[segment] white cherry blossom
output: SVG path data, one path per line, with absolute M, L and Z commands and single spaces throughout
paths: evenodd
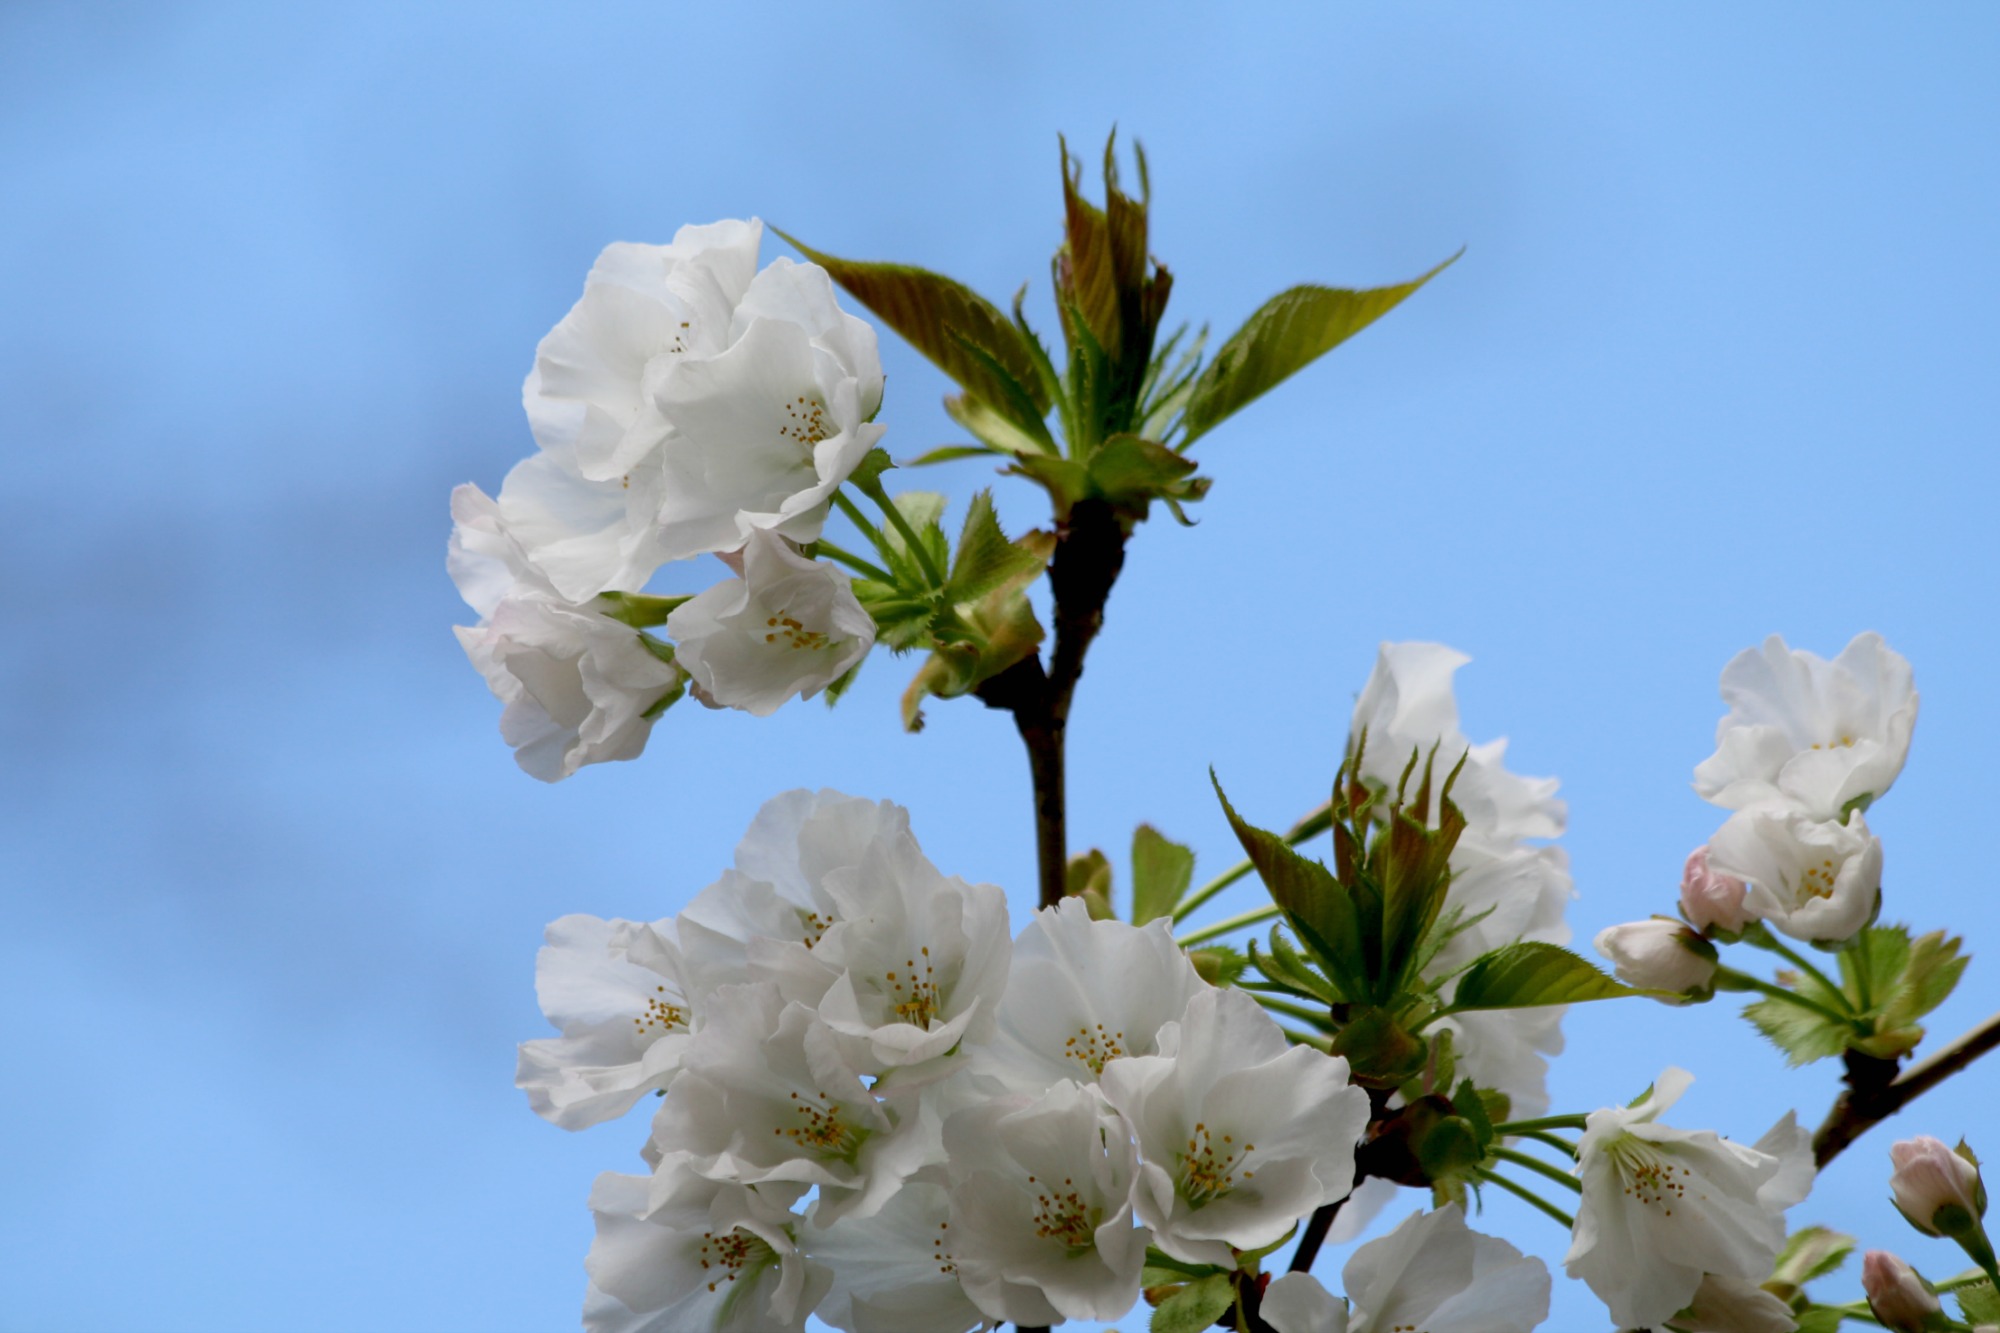
M 1162 917 L 1140 928 L 1115 920 L 1092 920 L 1081 897 L 1069 897 L 1056 906 L 1040 910 L 1014 941 L 1012 962 L 992 1039 L 971 1053 L 972 1066 L 1014 1092 L 1037 1093 L 1061 1079 L 1093 1082 L 1112 1059 L 1157 1054 L 1160 1028 L 1181 1018 L 1192 995 L 1205 988 Z
M 870 421 L 881 402 L 882 374 L 873 327 L 839 310 L 829 276 L 819 266 L 778 259 L 755 276 L 732 317 L 728 346 L 711 357 L 677 359 L 647 388 L 653 405 L 669 426 L 657 452 L 665 475 L 658 517 L 662 547 L 675 557 L 735 548 L 752 531 L 766 528 L 803 544 L 818 537 L 833 493 L 879 440 L 885 428 Z
M 1177 1027 L 1162 1035 L 1160 1055 L 1113 1059 L 1099 1077 L 1106 1096 L 1134 1128 L 1142 1159 L 1136 1199 L 1138 1214 L 1164 1252 L 1189 1262 L 1231 1264 L 1231 1249 L 1256 1249 L 1276 1242 L 1299 1217 L 1347 1195 L 1353 1181 L 1355 1149 L 1369 1118 L 1366 1092 L 1349 1085 L 1347 1061 L 1289 1043 L 1281 1030 L 1245 991 L 1207 988 L 1195 993 Z
M 1883 857 L 1881 841 L 1871 834 L 1859 809 L 1843 823 L 1819 821 L 1794 807 L 1764 806 L 1735 812 L 1710 841 L 1710 865 L 1747 883 L 1746 910 L 1792 938 L 1821 944 L 1847 941 L 1873 920 L 1879 907 Z
M 810 698 L 856 665 L 874 644 L 875 624 L 853 595 L 850 579 L 833 565 L 803 557 L 782 536 L 756 530 L 740 553 L 726 558 L 738 575 L 712 586 L 670 613 L 666 628 L 678 645 L 677 662 L 690 676 L 696 696 L 712 706 L 735 708 L 766 717 L 794 697 Z
M 1006 1098 L 960 1111 L 945 1123 L 944 1138 L 950 1173 L 952 1261 L 967 1295 L 990 1318 L 1022 1325 L 1050 1325 L 1069 1319 L 1115 1320 L 1125 1314 L 1137 1299 L 1149 1233 L 1133 1219 L 1132 1196 L 1138 1161 L 1128 1127 L 1095 1087 L 1064 1080 L 1036 1099 Z
M 835 1036 L 807 1006 L 786 1003 L 775 986 L 766 983 L 721 988 L 700 1031 L 689 1046 L 653 1124 L 653 1143 L 663 1158 L 680 1154 L 694 1172 L 708 1178 L 768 1187 L 783 1198 L 817 1186 L 816 1215 L 830 1222 L 849 1212 L 865 1217 L 880 1207 L 911 1174 L 936 1156 L 925 1142 L 915 1103 L 902 1123 L 868 1090 L 844 1059 Z
M 1795 1333 L 1797 1321 L 1789 1305 L 1749 1278 L 1705 1275 L 1688 1309 L 1675 1317 L 1667 1326 L 1676 1333 Z
M 1770 801 L 1793 802 L 1817 819 L 1838 819 L 1851 803 L 1865 803 L 1884 794 L 1900 772 L 1907 756 L 1919 703 L 1909 662 L 1886 646 L 1878 633 L 1858 634 L 1831 663 L 1807 651 L 1789 649 L 1781 637 L 1773 634 L 1759 649 L 1744 650 L 1724 668 L 1720 692 L 1731 711 L 1718 723 L 1716 753 L 1695 769 L 1695 788 L 1705 799 L 1730 810 Z
M 585 764 L 633 758 L 642 751 L 652 726 L 651 712 L 681 689 L 685 673 L 649 648 L 639 632 L 602 614 L 594 605 L 566 600 L 532 561 L 493 501 L 472 485 L 462 485 L 452 493 L 453 529 L 448 567 L 465 598 L 483 618 L 477 627 L 454 627 L 467 655 L 505 705 L 500 728 L 522 769 L 550 783 L 568 776 Z
M 826 1265 L 833 1274 L 831 1289 L 816 1311 L 818 1318 L 846 1333 L 959 1333 L 991 1326 L 986 1316 L 971 1302 L 957 1276 L 948 1192 L 940 1184 L 912 1179 L 879 1212 L 863 1221 L 851 1217 L 823 1226 L 817 1217 L 802 1235 L 801 1244 L 813 1259 Z
M 692 1009 L 684 992 L 679 953 L 666 922 L 654 925 L 573 914 L 550 924 L 537 959 L 536 988 L 543 1013 L 564 1035 L 522 1043 L 515 1084 L 526 1091 L 535 1113 L 566 1129 L 578 1129 L 623 1115 L 647 1091 L 664 1088 L 674 1075 L 691 1038 Z
M 1551 1282 L 1546 1266 L 1505 1241 L 1469 1230 L 1456 1204 L 1427 1213 L 1413 1214 L 1390 1233 L 1358 1249 L 1342 1271 L 1343 1283 L 1353 1311 L 1345 1313 L 1309 1274 L 1289 1274 L 1270 1284 L 1259 1315 L 1280 1333 L 1387 1333 L 1421 1329 L 1426 1333 L 1529 1333 L 1548 1316 Z
M 800 1254 L 794 1239 L 799 1219 L 744 1186 L 705 1180 L 670 1160 L 655 1178 L 607 1173 L 600 1176 L 589 1197 L 598 1232 L 585 1262 L 592 1289 L 585 1306 L 585 1326 L 589 1333 L 797 1333 L 830 1284 L 830 1274 Z
M 1784 1210 L 1804 1197 L 1813 1178 L 1810 1137 L 1789 1114 L 1754 1146 L 1741 1145 L 1709 1131 L 1684 1131 L 1658 1123 L 1657 1117 L 1679 1099 L 1693 1079 L 1683 1070 L 1668 1068 L 1648 1095 L 1633 1105 L 1591 1112 L 1578 1151 L 1582 1191 L 1566 1270 L 1590 1285 L 1622 1328 L 1661 1325 L 1690 1305 L 1707 1274 L 1761 1281 L 1769 1276 L 1785 1235 Z

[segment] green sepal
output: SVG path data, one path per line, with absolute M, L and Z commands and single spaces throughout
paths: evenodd
M 1157 918 L 1170 916 L 1191 884 L 1195 861 L 1193 849 L 1168 839 L 1151 825 L 1142 823 L 1135 829 L 1131 851 L 1132 881 L 1132 923 L 1138 926 Z
M 1348 1059 L 1354 1081 L 1374 1088 L 1393 1088 L 1401 1086 L 1424 1068 L 1429 1051 L 1425 1039 L 1410 1032 L 1394 1012 L 1373 1005 L 1351 1010 L 1332 1039 L 1330 1052 Z
M 1155 1308 L 1148 1326 L 1151 1333 L 1197 1333 L 1208 1328 L 1235 1306 L 1236 1288 L 1234 1276 L 1228 1273 L 1215 1273 L 1181 1285 Z
M 885 450 L 878 446 L 869 450 L 845 479 L 865 494 L 872 493 L 878 486 L 882 475 L 898 466 Z
M 662 597 L 636 593 L 606 592 L 598 595 L 596 609 L 605 616 L 636 629 L 654 628 L 665 624 L 671 612 L 693 599 L 693 595 L 685 595 Z
M 1185 432 L 1183 446 L 1382 316 L 1460 257 L 1456 254 L 1410 282 L 1372 289 L 1355 290 L 1306 285 L 1292 288 L 1268 300 L 1225 342 L 1194 385 L 1181 417 Z
M 1022 333 L 1003 312 L 968 287 L 948 277 L 909 265 L 844 260 L 811 248 L 775 227 L 773 231 L 830 274 L 833 279 L 966 390 L 1005 416 L 1018 413 L 1015 403 L 1025 398 L 1036 414 L 1013 422 L 1025 431 L 1047 430 L 1040 420 L 1050 401 Z
M 1554 944 L 1523 940 L 1482 955 L 1463 973 L 1447 1012 L 1530 1007 L 1602 1000 L 1649 994 L 1619 982 L 1579 956 Z

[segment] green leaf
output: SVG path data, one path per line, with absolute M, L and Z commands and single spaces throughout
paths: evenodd
M 1767 1038 L 1787 1054 L 1789 1065 L 1797 1067 L 1843 1052 L 1854 1032 L 1852 1027 L 1797 1005 L 1773 999 L 1766 999 L 1747 1005 L 1742 1014 Z
M 1220 987 L 1235 985 L 1252 961 L 1241 952 L 1227 945 L 1208 944 L 1189 950 L 1187 955 L 1198 976 L 1210 985 Z
M 1816 1306 L 1796 1315 L 1796 1333 L 1838 1333 L 1842 1326 L 1844 1315 L 1840 1309 L 1832 1307 Z
M 944 406 L 948 415 L 986 447 L 978 452 L 997 452 L 1019 456 L 1042 456 L 1047 453 L 1038 438 L 1017 426 L 1008 418 L 969 394 L 946 396 Z
M 1082 897 L 1092 920 L 1111 920 L 1116 916 L 1112 901 L 1113 889 L 1113 869 L 1106 855 L 1100 849 L 1092 849 L 1088 852 L 1071 856 L 1065 869 L 1065 896 Z
M 1857 973 L 1858 968 L 1866 967 L 1870 986 L 1879 1005 L 1904 972 L 1910 960 L 1912 945 L 1907 927 L 1898 925 L 1877 925 L 1864 928 L 1837 956 L 1842 981 L 1852 1002 L 1858 1008 L 1862 991 Z
M 1293 947 L 1280 928 L 1274 926 L 1268 938 L 1268 952 L 1260 952 L 1254 940 L 1248 943 L 1250 962 L 1269 980 L 1306 999 L 1317 999 L 1331 1006 L 1347 1002 L 1348 998 L 1339 986 L 1313 969 Z
M 1892 1028 L 1906 1026 L 1935 1009 L 1947 999 L 1961 977 L 1970 959 L 1959 953 L 1963 940 L 1936 930 L 1912 941 L 1906 966 L 1897 978 L 1883 1009 L 1883 1026 Z
M 607 617 L 637 629 L 653 628 L 663 625 L 672 611 L 692 600 L 692 595 L 661 597 L 635 593 L 607 592 L 599 595 L 597 609 Z
M 1294 287 L 1270 299 L 1221 347 L 1196 384 L 1183 412 L 1186 444 L 1326 352 L 1368 326 L 1457 259 L 1457 254 L 1410 282 L 1373 289 L 1355 290 L 1313 286 Z
M 942 599 L 949 604 L 971 603 L 1004 586 L 1024 586 L 1042 572 L 1045 561 L 1034 552 L 1007 539 L 997 520 L 990 491 L 981 490 L 971 498 Z
M 1191 883 L 1195 860 L 1193 850 L 1167 838 L 1151 825 L 1142 823 L 1135 829 L 1131 853 L 1133 884 L 1132 922 L 1141 925 L 1158 917 L 1170 916 Z
M 971 458 L 993 457 L 997 450 L 985 445 L 972 446 L 956 445 L 939 447 L 903 461 L 901 465 L 905 467 L 920 467 Z
M 1610 999 L 1646 993 L 1618 982 L 1576 954 L 1544 942 L 1522 941 L 1499 948 L 1477 959 L 1462 976 L 1448 1011 L 1519 1008 Z
M 1809 1226 L 1791 1233 L 1775 1264 L 1773 1281 L 1798 1288 L 1839 1269 L 1855 1248 L 1855 1238 L 1822 1226 Z
M 905 491 L 894 496 L 892 502 L 924 544 L 937 567 L 944 568 L 948 559 L 948 545 L 939 522 L 946 506 L 946 499 L 942 494 L 919 491 Z M 881 531 L 888 548 L 883 553 L 893 571 L 906 578 L 911 588 L 921 588 L 927 585 L 920 566 L 908 543 L 894 526 L 885 524 Z
M 1305 944 L 1341 990 L 1368 995 L 1373 976 L 1359 921 L 1346 889 L 1322 864 L 1299 855 L 1277 835 L 1250 825 L 1237 815 L 1212 772 L 1211 779 L 1228 821 L 1274 900 Z
M 1149 1326 L 1151 1333 L 1197 1333 L 1211 1326 L 1234 1306 L 1236 1298 L 1235 1286 L 1232 1274 L 1218 1273 L 1185 1284 L 1154 1309 Z
M 1007 470 L 1010 474 L 1028 477 L 1041 485 L 1048 491 L 1057 520 L 1065 519 L 1076 503 L 1088 497 L 1092 490 L 1089 473 L 1083 465 L 1069 459 L 1042 455 L 1019 457 Z
M 905 729 L 914 732 L 923 728 L 921 706 L 927 695 L 950 699 L 973 691 L 978 685 L 1036 653 L 1045 633 L 1020 589 L 1002 588 L 959 614 L 970 639 L 938 646 L 913 678 L 901 701 Z
M 1088 470 L 1092 489 L 1130 519 L 1143 520 L 1152 499 L 1173 499 L 1184 503 L 1199 500 L 1206 494 L 1210 484 L 1206 478 L 1192 476 L 1197 464 L 1159 443 L 1128 434 L 1118 434 L 1106 440 L 1090 457 Z
M 1975 1325 L 2000 1323 L 2000 1294 L 1989 1279 L 1957 1289 L 1955 1295 L 1957 1303 L 1965 1320 Z
M 913 266 L 844 260 L 813 249 L 780 230 L 772 228 L 810 260 L 826 269 L 833 279 L 966 390 L 1026 432 L 1047 434 L 1040 417 L 1050 401 L 1022 332 L 997 307 L 957 281 Z M 1022 417 L 1014 404 L 1026 400 L 1034 414 Z

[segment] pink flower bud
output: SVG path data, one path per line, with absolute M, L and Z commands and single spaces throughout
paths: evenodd
M 1871 1310 L 1886 1328 L 1902 1333 L 1922 1333 L 1930 1316 L 1943 1313 L 1941 1305 L 1912 1268 L 1897 1256 L 1885 1251 L 1871 1250 L 1864 1255 L 1862 1282 Z
M 1921 1136 L 1894 1144 L 1889 1150 L 1894 1168 L 1890 1182 L 1896 1206 L 1918 1231 L 1937 1236 L 1967 1231 L 1983 1214 L 1986 1201 L 1978 1167 L 1934 1137 Z M 1961 1210 L 1962 1218 L 1949 1218 L 1940 1226 L 1937 1214 L 1946 1207 Z
M 1593 941 L 1598 952 L 1614 963 L 1619 979 L 1642 989 L 1676 992 L 1705 1001 L 1711 993 L 1717 965 L 1715 948 L 1678 921 L 1658 917 L 1607 927 Z
M 1709 863 L 1709 847 L 1705 844 L 1691 853 L 1685 864 L 1680 899 L 1682 914 L 1696 929 L 1706 932 L 1717 929 L 1734 933 L 1741 932 L 1753 917 L 1745 908 L 1746 885 L 1744 881 L 1711 869 Z

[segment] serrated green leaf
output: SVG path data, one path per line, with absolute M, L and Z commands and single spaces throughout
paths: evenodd
M 826 269 L 832 278 L 967 391 L 1029 433 L 1047 429 L 1040 421 L 1050 402 L 1022 333 L 1003 312 L 960 282 L 910 265 L 844 260 L 811 248 L 777 228 L 772 229 L 813 262 Z M 1032 406 L 1024 419 L 1014 404 L 1023 399 Z
M 1112 901 L 1113 889 L 1113 871 L 1110 861 L 1100 849 L 1092 849 L 1088 852 L 1071 855 L 1065 869 L 1065 895 L 1083 898 L 1091 920 L 1116 919 Z
M 1822 1226 L 1803 1227 L 1789 1236 L 1775 1263 L 1773 1280 L 1794 1287 L 1801 1287 L 1840 1268 L 1855 1248 L 1855 1238 Z
M 1074 505 L 1091 494 L 1091 485 L 1088 471 L 1081 464 L 1069 459 L 1038 455 L 1018 458 L 1007 470 L 1010 474 L 1027 477 L 1041 485 L 1048 491 L 1056 517 L 1060 520 L 1067 517 Z
M 1275 834 L 1248 824 L 1237 815 L 1212 772 L 1211 779 L 1229 823 L 1272 897 L 1304 943 L 1342 991 L 1367 996 L 1373 979 L 1359 919 L 1346 889 L 1323 865 L 1300 855 Z
M 1225 342 L 1195 385 L 1183 412 L 1184 445 L 1376 320 L 1456 260 L 1456 254 L 1411 282 L 1373 289 L 1355 290 L 1306 285 L 1289 289 L 1266 302 Z
M 1231 1275 L 1218 1273 L 1185 1284 L 1154 1309 L 1149 1326 L 1151 1333 L 1198 1333 L 1212 1325 L 1234 1306 L 1236 1298 L 1234 1281 Z
M 1996 1292 L 1991 1280 L 1983 1280 L 1957 1290 L 1954 1294 L 1962 1315 L 1967 1322 L 1976 1325 L 2000 1323 L 2000 1292 Z
M 1191 476 L 1197 465 L 1164 445 L 1129 434 L 1118 434 L 1109 438 L 1091 455 L 1088 471 L 1092 489 L 1116 508 L 1134 519 L 1143 519 L 1151 500 L 1171 498 L 1182 503 L 1201 499 L 1210 487 L 1207 478 Z
M 1460 978 L 1449 1012 L 1514 1008 L 1604 1000 L 1646 993 L 1618 982 L 1573 952 L 1544 942 L 1522 941 L 1494 950 L 1477 959 Z
M 1796 1315 L 1796 1333 L 1837 1333 L 1841 1328 L 1844 1316 L 1840 1310 L 1832 1307 L 1816 1306 Z
M 1970 960 L 1959 952 L 1963 940 L 1936 930 L 1912 941 L 1907 962 L 1882 1009 L 1882 1026 L 1889 1028 L 1905 1027 L 1934 1010 L 1952 993 Z
M 1167 838 L 1151 825 L 1142 823 L 1135 829 L 1131 853 L 1133 884 L 1132 921 L 1140 925 L 1157 918 L 1170 916 L 1191 883 L 1195 860 L 1193 850 Z
M 1891 924 L 1866 927 L 1836 955 L 1842 980 L 1851 1002 L 1858 1009 L 1863 991 L 1857 970 L 1866 966 L 1870 992 L 1878 1005 L 1884 1002 L 1909 963 L 1912 947 L 1909 931 L 1906 926 Z
M 1840 1023 L 1797 1005 L 1773 999 L 1765 999 L 1746 1006 L 1742 1014 L 1768 1039 L 1786 1053 L 1790 1065 L 1797 1067 L 1844 1051 L 1855 1031 L 1849 1024 Z
M 1045 562 L 1032 551 L 1007 539 L 998 522 L 990 491 L 983 490 L 972 496 L 942 597 L 947 604 L 972 602 L 1006 585 L 1023 586 L 1041 573 Z

